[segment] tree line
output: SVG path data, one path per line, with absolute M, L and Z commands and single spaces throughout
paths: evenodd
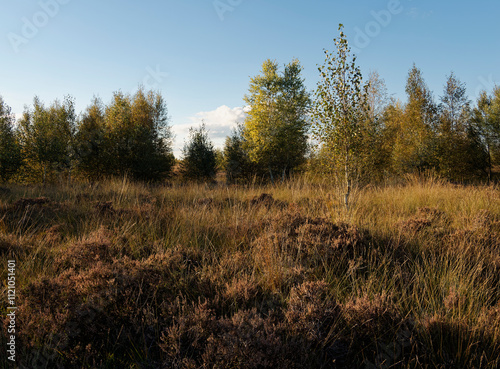
M 436 100 L 426 84 L 420 69 L 413 65 L 406 79 L 406 102 L 389 98 L 383 79 L 374 71 L 365 80 L 350 49 L 341 24 L 339 37 L 334 40 L 335 49 L 331 52 L 325 50 L 325 61 L 318 69 L 320 80 L 315 91 L 308 92 L 301 74 L 302 67 L 296 58 L 282 68 L 276 61 L 266 60 L 259 75 L 251 78 L 248 93 L 243 99 L 249 108 L 245 121 L 227 138 L 222 152 L 215 149 L 204 124 L 191 130 L 178 166 L 180 175 L 186 180 L 207 181 L 213 180 L 218 169 L 223 169 L 228 183 L 244 183 L 257 178 L 270 181 L 285 180 L 294 172 L 305 170 L 344 178 L 346 190 L 345 201 L 347 206 L 352 186 L 410 173 L 431 170 L 453 181 L 491 178 L 496 165 L 500 165 L 500 86 L 490 93 L 483 91 L 475 104 L 468 99 L 465 85 L 452 72 L 448 77 L 440 97 Z M 166 104 L 160 93 L 141 88 L 133 95 L 115 92 L 110 103 L 106 105 L 96 97 L 81 115 L 76 114 L 74 101 L 70 96 L 46 106 L 36 97 L 17 122 L 9 107 L 0 96 L 0 176 L 2 181 L 31 182 L 47 182 L 63 176 L 69 180 L 74 177 L 98 180 L 104 177 L 127 175 L 134 179 L 148 181 L 163 180 L 171 175 L 176 162 L 172 152 L 172 136 Z
M 300 76 L 301 66 L 295 59 L 280 72 L 277 62 L 268 60 L 263 64 L 261 74 L 251 79 L 249 93 L 244 99 L 251 108 L 245 123 L 226 140 L 224 155 L 227 178 L 232 181 L 246 180 L 256 173 L 267 175 L 271 180 L 278 175 L 286 177 L 294 170 L 305 167 L 314 172 L 336 175 L 345 179 L 347 205 L 351 187 L 355 184 L 379 181 L 389 177 L 430 170 L 453 181 L 466 181 L 491 178 L 495 166 L 500 164 L 500 86 L 495 87 L 491 94 L 483 91 L 475 104 L 467 98 L 466 87 L 454 73 L 450 74 L 437 101 L 428 87 L 419 68 L 414 64 L 409 71 L 406 83 L 407 102 L 389 98 L 384 81 L 376 72 L 371 72 L 365 81 L 340 24 L 340 36 L 334 40 L 335 48 L 332 52 L 325 50 L 325 62 L 318 68 L 320 80 L 315 91 L 309 95 Z
M 10 107 L 0 97 L 0 174 L 3 181 L 13 180 L 21 182 L 45 182 L 64 175 L 69 179 L 75 175 L 93 180 L 97 180 L 105 176 L 128 175 L 137 180 L 159 180 L 168 176 L 174 163 L 171 140 L 172 136 L 168 120 L 166 104 L 160 93 L 146 92 L 141 88 L 132 96 L 117 91 L 108 105 L 104 105 L 100 99 L 94 98 L 90 106 L 79 117 L 75 112 L 75 102 L 70 96 L 61 101 L 57 100 L 47 107 L 35 96 L 32 106 L 26 108 L 21 118 L 16 123 Z

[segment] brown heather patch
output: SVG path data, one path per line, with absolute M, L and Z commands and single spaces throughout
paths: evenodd
M 328 299 L 327 295 L 328 291 L 328 286 L 326 282 L 321 281 L 315 282 L 305 282 L 297 286 L 292 288 L 289 296 L 287 308 L 285 312 L 285 320 L 288 327 L 294 334 L 300 335 L 310 340 L 318 343 L 324 341 L 328 334 L 334 320 L 338 318 L 340 311 L 337 303 L 333 300 Z
M 263 254 L 272 249 L 273 253 L 301 261 L 306 265 L 332 261 L 344 253 L 353 255 L 357 248 L 367 247 L 368 241 L 358 228 L 344 223 L 335 224 L 324 218 L 311 218 L 302 215 L 294 208 L 279 214 L 278 217 L 269 222 L 267 229 L 255 241 L 256 246 Z
M 461 228 L 455 229 L 450 235 L 450 241 L 458 244 L 469 243 L 485 246 L 486 247 L 492 249 L 500 248 L 500 222 L 497 217 L 493 215 L 488 210 L 480 210 L 475 216 L 469 217 L 462 217 L 462 221 L 464 224 Z
M 70 205 L 53 201 L 46 197 L 39 197 L 37 198 L 23 198 L 13 203 L 0 207 L 0 216 L 2 227 L 4 232 L 9 233 L 19 232 L 40 233 L 56 224 L 60 224 L 60 220 L 70 213 Z
M 57 270 L 64 270 L 71 268 L 78 270 L 81 269 L 86 269 L 93 266 L 99 261 L 107 263 L 112 262 L 112 258 L 118 256 L 117 250 L 112 248 L 112 236 L 111 232 L 103 227 L 101 228 L 87 236 L 87 237 L 80 241 L 70 245 L 60 251 L 58 256 L 55 259 L 55 265 Z
M 323 218 L 312 218 L 302 215 L 294 206 L 277 214 L 269 219 L 264 229 L 251 243 L 254 259 L 254 264 L 260 273 L 266 287 L 272 291 L 289 288 L 304 281 L 308 274 L 314 274 L 316 270 L 321 270 L 327 266 L 336 263 L 340 268 L 342 261 L 346 258 L 353 258 L 358 253 L 363 252 L 369 248 L 369 239 L 355 227 L 343 223 L 335 224 Z
M 269 209 L 272 207 L 282 208 L 281 209 L 288 207 L 288 203 L 284 201 L 276 200 L 273 197 L 273 196 L 267 193 L 263 193 L 260 195 L 252 198 L 249 202 L 250 206 L 256 207 L 259 206 L 263 206 Z
M 446 214 L 442 211 L 437 208 L 423 207 L 421 207 L 417 209 L 417 217 L 420 218 L 425 218 L 429 220 L 433 223 L 437 221 L 444 220 L 446 220 Z
M 201 295 L 206 293 L 206 283 L 198 279 L 189 260 L 198 257 L 192 252 L 178 248 L 161 254 L 156 254 L 142 260 L 132 260 L 126 257 L 110 261 L 109 256 L 101 257 L 85 270 L 69 269 L 52 278 L 42 278 L 30 283 L 19 292 L 20 335 L 28 350 L 34 349 L 43 342 L 50 342 L 50 349 L 64 352 L 69 363 L 80 363 L 87 359 L 102 357 L 106 352 L 106 347 L 111 342 L 122 350 L 128 348 L 130 342 L 136 342 L 139 336 L 148 346 L 156 341 L 155 331 L 160 319 L 170 319 L 167 315 L 163 316 L 161 304 L 167 306 L 182 290 L 185 283 Z M 92 350 L 88 351 L 89 344 Z
M 200 199 L 197 199 L 195 203 L 196 205 L 201 206 L 205 206 L 212 205 L 214 203 L 214 199 L 210 198 L 204 198 Z
M 47 229 L 46 231 L 42 233 L 42 237 L 45 242 L 50 245 L 55 245 L 59 243 L 63 240 L 63 231 L 65 227 L 63 224 L 56 224 Z
M 496 219 L 490 211 L 483 209 L 481 209 L 472 220 L 470 228 L 471 230 L 488 231 L 492 229 L 494 225 L 498 225 L 497 223 L 498 219 Z
M 436 233 L 443 233 L 445 228 L 435 228 L 439 225 L 447 226 L 449 221 L 445 213 L 437 208 L 425 207 L 419 207 L 416 212 L 415 216 L 406 220 L 402 220 L 396 223 L 396 228 L 400 230 L 403 234 L 407 234 L 413 236 L 422 231 L 428 228 L 433 227 Z
M 219 319 L 215 330 L 216 334 L 211 334 L 207 341 L 207 347 L 202 355 L 204 367 L 257 369 L 258 368 L 292 368 L 297 367 L 297 361 L 293 360 L 295 355 L 289 346 L 285 345 L 272 318 L 265 318 L 258 314 L 256 309 L 239 311 L 230 318 Z
M 479 319 L 479 323 L 486 331 L 490 332 L 494 336 L 495 340 L 500 340 L 500 302 L 497 302 L 494 306 L 487 308 L 483 308 L 481 315 Z
M 253 259 L 249 253 L 237 250 L 238 251 L 231 251 L 227 252 L 222 256 L 217 265 L 216 270 L 214 278 L 222 280 L 230 279 L 239 275 L 242 273 L 248 274 L 249 272 L 251 275 L 253 268 Z
M 494 275 L 496 275 L 500 269 L 500 222 L 489 211 L 481 211 L 472 218 L 465 219 L 463 228 L 453 229 L 443 238 L 443 243 L 447 251 L 454 255 L 461 256 L 470 259 L 477 258 L 478 254 L 485 261 L 495 269 Z
M 302 368 L 301 361 L 305 363 L 308 355 L 300 345 L 286 344 L 281 337 L 283 332 L 276 323 L 274 317 L 264 317 L 259 314 L 256 309 L 248 310 L 240 310 L 231 317 L 217 317 L 207 303 L 200 303 L 193 307 L 183 307 L 180 315 L 174 319 L 174 323 L 165 329 L 162 335 L 160 347 L 168 355 L 163 367 L 168 368 L 266 368 Z
M 156 204 L 157 202 L 157 198 L 150 194 L 142 194 L 142 193 L 137 196 L 137 200 L 139 204 Z
M 11 234 L 5 234 L 2 232 L 0 232 L 0 256 L 6 256 L 10 258 L 22 252 L 24 248 L 19 242 L 18 238 Z
M 366 295 L 359 297 L 355 297 L 345 303 L 343 307 L 343 315 L 353 337 L 353 343 L 360 339 L 371 340 L 375 341 L 383 337 L 389 337 L 397 331 L 397 327 L 402 323 L 402 319 L 396 307 L 392 302 L 390 297 L 385 293 L 370 296 Z
M 99 201 L 95 203 L 94 208 L 97 214 L 102 215 L 111 215 L 115 214 L 116 210 L 115 210 L 111 201 Z
M 255 277 L 246 274 L 235 278 L 230 282 L 225 284 L 225 289 L 223 293 L 223 297 L 227 300 L 239 307 L 246 305 L 247 303 L 255 298 L 259 292 L 258 284 Z
M 23 210 L 28 207 L 33 206 L 42 206 L 46 204 L 50 204 L 52 201 L 49 199 L 45 197 L 41 197 L 37 198 L 22 198 L 11 205 L 15 209 L 19 209 Z
M 90 202 L 91 201 L 93 197 L 91 194 L 87 193 L 78 193 L 75 198 L 76 204 L 85 203 Z
M 230 206 L 236 202 L 232 199 L 226 197 L 226 198 L 219 199 L 211 198 L 200 198 L 195 200 L 194 203 L 195 207 L 206 207 L 218 209 L 222 209 Z
M 397 223 L 397 226 L 402 232 L 414 234 L 419 232 L 431 226 L 433 224 L 432 223 L 429 219 L 425 218 L 412 218 L 407 220 L 401 221 Z

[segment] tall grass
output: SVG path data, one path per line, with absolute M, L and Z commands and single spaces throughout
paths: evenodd
M 84 184 L 38 187 L 12 186 L 0 192 L 0 266 L 13 257 L 17 262 L 19 365 L 30 368 L 195 368 L 202 367 L 243 368 L 284 367 L 383 368 L 495 368 L 500 366 L 500 196 L 497 186 L 457 186 L 432 178 L 407 177 L 403 183 L 357 189 L 348 212 L 341 204 L 341 188 L 329 183 L 312 183 L 302 178 L 275 186 L 212 186 L 202 185 L 150 186 L 123 180 L 112 180 L 91 186 Z M 1 300 L 2 317 L 6 315 L 6 299 Z M 7 271 L 3 267 L 0 276 L 5 282 Z

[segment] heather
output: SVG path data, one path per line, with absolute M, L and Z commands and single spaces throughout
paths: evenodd
M 437 179 L 413 176 L 397 183 L 360 187 L 353 192 L 349 209 L 339 200 L 342 189 L 330 183 L 303 177 L 276 185 L 254 186 L 189 184 L 147 185 L 120 179 L 91 184 L 82 183 L 35 186 L 8 185 L 0 190 L 0 262 L 4 265 L 13 257 L 17 262 L 18 347 L 19 367 L 33 368 L 496 368 L 500 363 L 500 192 L 496 186 L 461 186 Z M 1 299 L 2 318 L 5 326 L 6 299 Z

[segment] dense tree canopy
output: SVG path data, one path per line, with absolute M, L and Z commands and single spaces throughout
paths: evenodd
M 21 147 L 15 133 L 15 119 L 10 107 L 6 104 L 0 95 L 0 177 L 2 181 L 8 181 L 17 171 L 21 164 Z
M 73 137 L 75 133 L 76 117 L 74 105 L 74 100 L 70 97 L 66 97 L 62 103 L 57 100 L 49 107 L 45 107 L 43 103 L 35 96 L 32 108 L 27 108 L 19 122 L 19 127 L 20 137 L 23 147 L 23 155 L 25 159 L 25 165 L 41 175 L 42 182 L 46 181 L 48 172 L 52 170 L 71 169 L 74 157 Z
M 266 180 L 285 179 L 308 160 L 310 170 L 331 176 L 345 184 L 345 205 L 349 203 L 352 186 L 429 170 L 453 181 L 468 181 L 495 177 L 495 170 L 500 164 L 500 87 L 482 92 L 476 103 L 469 100 L 465 84 L 452 72 L 448 77 L 437 103 L 420 70 L 415 64 L 410 68 L 406 82 L 406 101 L 390 99 L 384 81 L 376 71 L 372 71 L 365 82 L 340 24 L 340 36 L 334 40 L 335 49 L 331 52 L 324 50 L 325 60 L 319 68 L 320 80 L 313 95 L 307 91 L 302 74 L 303 69 L 297 58 L 280 68 L 279 62 L 268 59 L 262 65 L 261 73 L 250 79 L 248 94 L 243 97 L 249 109 L 244 123 L 227 138 L 223 149 L 214 148 L 205 125 L 191 129 L 189 139 L 183 150 L 184 157 L 180 163 L 182 178 L 189 180 L 214 180 L 217 170 L 224 170 L 228 184 L 249 182 L 257 178 Z M 116 91 L 108 104 L 95 97 L 80 116 L 75 111 L 75 101 L 69 96 L 46 105 L 36 96 L 17 122 L 9 106 L 0 96 L 0 177 L 1 181 L 38 182 L 69 180 L 75 176 L 93 181 L 110 176 L 124 176 L 143 181 L 158 181 L 168 178 L 176 161 L 172 152 L 172 136 L 166 104 L 161 94 L 140 88 L 134 95 Z
M 307 136 L 309 125 L 307 116 L 310 100 L 301 75 L 302 67 L 297 59 L 285 66 L 283 73 L 279 71 L 278 63 L 267 59 L 263 64 L 261 74 L 251 79 L 249 93 L 244 99 L 250 108 L 245 124 L 243 135 L 249 156 L 261 173 L 268 173 L 272 181 L 274 176 L 279 175 L 287 177 L 292 170 L 304 162 L 306 153 L 308 149 Z

